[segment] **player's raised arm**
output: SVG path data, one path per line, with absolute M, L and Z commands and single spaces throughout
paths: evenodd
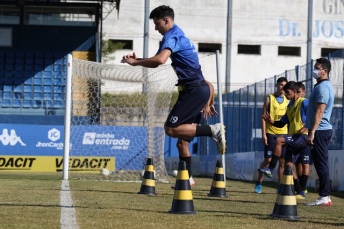
M 122 59 L 121 63 L 127 63 L 133 66 L 141 66 L 150 68 L 154 68 L 158 67 L 158 66 L 166 63 L 168 59 L 171 55 L 172 54 L 171 50 L 167 49 L 165 49 L 160 52 L 160 53 L 153 57 L 144 59 L 137 59 L 135 55 L 129 56 L 131 55 L 123 56 L 126 58 Z

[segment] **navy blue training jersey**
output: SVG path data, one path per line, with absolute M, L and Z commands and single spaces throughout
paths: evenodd
M 177 73 L 178 79 L 178 84 L 189 84 L 197 82 L 204 80 L 204 79 L 199 62 L 197 51 L 195 47 L 189 39 L 185 35 L 183 31 L 175 24 L 168 32 L 164 34 L 161 45 L 157 53 L 158 54 L 165 49 L 169 49 L 172 53 L 170 57 L 172 61 L 172 65 Z

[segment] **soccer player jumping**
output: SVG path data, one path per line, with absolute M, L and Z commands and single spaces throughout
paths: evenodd
M 166 63 L 169 57 L 171 58 L 173 67 L 178 77 L 178 82 L 179 96 L 165 123 L 165 133 L 171 137 L 178 138 L 177 146 L 179 153 L 180 160 L 185 161 L 190 177 L 190 184 L 192 187 L 195 183 L 191 175 L 191 155 L 188 148 L 190 141 L 197 136 L 207 136 L 213 138 L 216 142 L 219 154 L 224 154 L 226 146 L 224 126 L 219 123 L 212 125 L 199 125 L 201 118 L 203 112 L 203 117 L 211 117 L 217 114 L 213 105 L 214 93 L 213 87 L 209 82 L 204 79 L 199 62 L 197 50 L 190 40 L 186 37 L 184 33 L 174 22 L 174 10 L 168 6 L 163 5 L 154 9 L 150 14 L 149 18 L 153 20 L 156 29 L 163 37 L 160 47 L 155 56 L 150 58 L 142 59 L 137 58 L 135 53 L 130 54 L 123 56 L 122 63 L 127 63 L 133 66 L 140 66 L 154 68 Z

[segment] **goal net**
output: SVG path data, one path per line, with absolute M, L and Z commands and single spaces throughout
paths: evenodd
M 111 65 L 70 58 L 70 69 L 67 75 L 71 75 L 71 93 L 68 93 L 68 81 L 66 95 L 66 120 L 70 122 L 70 134 L 65 131 L 65 144 L 69 134 L 70 136 L 69 143 L 64 147 L 69 149 L 69 162 L 68 171 L 64 168 L 64 175 L 67 171 L 68 178 L 95 180 L 130 181 L 138 181 L 142 171 L 145 167 L 148 158 L 152 158 L 155 172 L 155 179 L 159 182 L 170 182 L 165 166 L 164 157 L 164 123 L 170 110 L 171 100 L 177 79 L 175 72 L 171 66 L 165 65 L 155 68 L 134 67 L 127 65 Z M 109 171 L 109 175 L 101 175 L 101 170 L 105 168 Z M 70 107 L 68 103 L 68 95 L 70 95 Z M 64 149 L 65 158 L 68 150 Z

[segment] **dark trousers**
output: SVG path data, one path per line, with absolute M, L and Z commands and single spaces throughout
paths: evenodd
M 332 130 L 316 130 L 313 142 L 314 144 L 315 145 L 311 146 L 311 151 L 315 168 L 318 176 L 319 178 L 319 196 L 329 196 L 330 194 L 330 184 L 329 171 L 328 152 L 328 148 L 332 134 Z

